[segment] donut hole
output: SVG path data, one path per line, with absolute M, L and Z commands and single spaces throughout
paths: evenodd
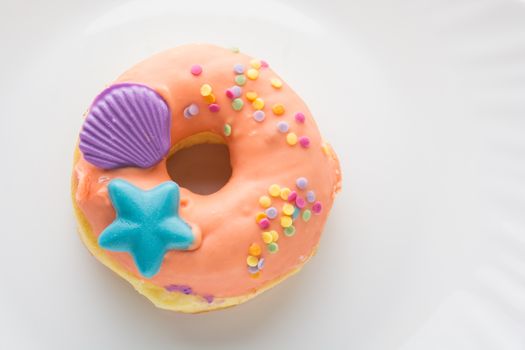
M 229 180 L 232 174 L 229 149 L 227 145 L 218 143 L 202 143 L 188 146 L 177 150 L 168 158 L 166 163 L 167 171 L 172 180 L 180 186 L 185 188 L 196 194 L 205 195 L 210 195 L 220 190 Z

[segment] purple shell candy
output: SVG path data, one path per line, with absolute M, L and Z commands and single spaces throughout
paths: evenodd
M 170 142 L 170 112 L 168 106 L 159 94 L 150 88 L 142 85 L 127 83 L 121 83 L 109 87 L 96 97 L 84 122 L 80 135 L 79 147 L 85 159 L 92 164 L 102 169 L 112 169 L 130 166 L 144 168 L 148 168 L 159 162 L 169 152 Z

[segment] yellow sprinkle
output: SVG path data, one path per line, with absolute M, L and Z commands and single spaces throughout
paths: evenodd
M 324 152 L 325 155 L 329 156 L 330 154 L 329 146 L 325 143 L 323 143 L 321 147 L 323 152 Z
M 268 244 L 272 242 L 273 240 L 273 236 L 271 232 L 272 231 L 264 231 L 262 234 L 262 239 L 264 243 Z
M 249 266 L 253 267 L 257 266 L 259 259 L 256 257 L 251 255 L 247 257 L 246 261 L 248 265 Z
M 283 205 L 283 209 L 282 210 L 285 215 L 291 216 L 294 212 L 295 209 L 294 206 L 288 203 L 287 203 Z
M 261 61 L 257 59 L 252 59 L 250 62 L 250 64 L 253 68 L 258 69 L 261 67 Z
M 258 97 L 253 101 L 252 106 L 255 110 L 262 110 L 264 107 L 264 100 Z
M 282 216 L 280 222 L 281 226 L 284 228 L 291 226 L 293 222 L 291 217 L 287 216 Z
M 270 232 L 272 236 L 272 242 L 274 242 L 278 241 L 279 237 L 279 235 L 277 231 L 273 230 L 271 231 Z
M 246 74 L 248 78 L 252 80 L 256 80 L 257 79 L 259 75 L 259 71 L 256 69 L 252 68 L 248 70 Z
M 200 89 L 200 94 L 204 97 L 209 96 L 212 92 L 212 87 L 208 84 L 203 84 Z
M 271 206 L 271 201 L 270 197 L 264 195 L 259 198 L 259 203 L 263 208 L 267 208 Z
M 250 91 L 246 93 L 246 99 L 251 102 L 253 102 L 257 97 L 257 93 L 252 91 Z
M 248 251 L 250 255 L 258 257 L 261 255 L 262 250 L 260 245 L 256 243 L 252 243 L 250 246 Z
M 260 212 L 256 214 L 256 222 L 258 223 L 263 219 L 267 217 L 265 213 L 264 212 Z
M 281 191 L 280 186 L 276 184 L 272 184 L 269 188 L 268 190 L 269 194 L 273 197 L 277 197 L 279 196 Z
M 297 142 L 297 135 L 295 133 L 291 132 L 289 133 L 288 133 L 286 137 L 286 141 L 289 145 L 294 146 Z
M 212 92 L 210 95 L 206 96 L 204 96 L 204 100 L 209 104 L 214 103 L 216 100 L 216 98 L 214 94 Z
M 281 189 L 281 193 L 280 194 L 281 199 L 286 200 L 288 200 L 289 195 L 291 194 L 291 190 L 289 188 L 285 187 Z
M 285 112 L 285 110 L 284 105 L 280 104 L 275 104 L 272 108 L 272 110 L 274 114 L 279 116 L 284 114 Z
M 270 80 L 272 87 L 279 89 L 281 88 L 283 84 L 281 80 L 277 78 L 273 78 Z

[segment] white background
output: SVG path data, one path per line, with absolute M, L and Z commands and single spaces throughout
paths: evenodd
M 525 349 L 525 3 L 517 0 L 370 0 L 309 2 L 251 1 L 0 1 L 0 188 L 0 349 L 253 349 Z M 345 187 L 336 201 L 317 255 L 298 275 L 248 303 L 229 310 L 199 315 L 185 315 L 159 310 L 90 256 L 78 238 L 68 192 L 72 155 L 83 112 L 103 86 L 135 62 L 165 48 L 196 41 L 239 47 L 246 53 L 266 59 L 309 104 L 325 137 L 331 142 L 341 158 Z

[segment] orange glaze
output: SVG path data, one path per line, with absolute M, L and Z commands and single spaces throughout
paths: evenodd
M 235 85 L 233 66 L 240 63 L 249 69 L 251 57 L 225 49 L 208 45 L 186 45 L 157 54 L 133 67 L 115 81 L 144 84 L 157 91 L 169 105 L 172 118 L 171 133 L 171 145 L 199 132 L 212 132 L 222 136 L 229 148 L 233 172 L 230 181 L 217 192 L 206 196 L 195 194 L 182 187 L 180 217 L 202 232 L 202 244 L 194 251 L 170 251 L 166 254 L 159 273 L 149 280 L 139 274 L 130 255 L 126 253 L 105 251 L 109 256 L 138 277 L 162 287 L 172 284 L 191 286 L 193 293 L 218 297 L 240 296 L 254 291 L 300 266 L 313 252 L 319 241 L 322 229 L 341 181 L 338 161 L 329 146 L 324 145 L 318 129 L 307 107 L 285 82 L 279 90 L 271 86 L 270 79 L 278 76 L 269 68 L 262 67 L 256 80 L 247 79 L 246 84 L 242 86 L 244 106 L 241 111 L 234 111 L 224 90 Z M 143 189 L 149 189 L 170 180 L 166 167 L 166 158 L 152 168 L 144 169 L 130 167 L 112 170 L 98 168 L 88 162 L 81 156 L 74 168 L 79 184 L 76 193 L 76 201 L 89 222 L 96 238 L 115 219 L 115 213 L 107 193 L 108 180 L 122 178 Z M 271 222 L 271 228 L 279 232 L 279 251 L 273 255 L 268 252 L 261 238 L 262 230 L 255 220 L 256 214 L 263 210 L 258 203 L 259 197 L 266 194 L 269 186 L 274 183 L 295 190 L 304 197 L 307 191 L 296 189 L 295 181 L 300 176 L 308 178 L 308 190 L 314 190 L 323 207 L 323 211 L 306 222 L 299 218 L 294 222 L 297 234 L 286 238 L 279 223 L 283 201 L 272 197 L 272 203 L 279 211 L 279 216 Z M 261 245 L 265 266 L 256 279 L 247 270 L 248 249 L 253 242 Z M 279 133 L 275 124 L 283 119 L 289 123 L 291 132 L 310 137 L 310 148 L 286 144 L 286 134 Z M 244 94 L 253 90 L 264 99 L 266 119 L 260 123 L 251 118 L 254 110 Z M 210 84 L 221 108 L 220 112 L 211 114 L 200 92 L 200 86 L 206 83 Z M 190 120 L 183 117 L 183 109 L 192 103 L 197 103 L 201 112 Z M 279 102 L 285 106 L 285 115 L 275 116 L 270 108 Z M 198 76 L 191 75 L 190 69 L 193 64 L 200 64 L 204 71 Z M 297 123 L 293 117 L 299 111 L 307 117 L 304 124 Z M 224 123 L 232 125 L 232 134 L 227 138 L 223 133 Z

